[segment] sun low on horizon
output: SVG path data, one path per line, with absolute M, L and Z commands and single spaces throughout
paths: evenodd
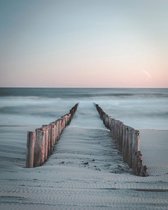
M 168 61 L 167 57 L 168 53 L 168 1 L 162 0 L 144 0 L 140 1 L 128 0 L 129 1 L 121 0 L 117 1 L 113 0 L 41 0 L 31 0 L 27 1 L 17 0 L 13 1 L 7 0 L 0 0 L 0 32 L 1 36 L 0 41 L 0 87 L 145 87 L 168 88 Z

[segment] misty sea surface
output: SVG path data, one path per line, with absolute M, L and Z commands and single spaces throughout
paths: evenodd
M 121 209 L 167 209 L 168 203 L 168 166 L 167 162 L 168 158 L 168 137 L 162 139 L 158 137 L 163 134 L 167 135 L 168 127 L 168 89 L 151 89 L 143 88 L 139 89 L 125 88 L 18 88 L 0 88 L 0 209 L 57 209 L 84 209 Z M 152 154 L 155 156 L 160 156 L 159 162 L 151 166 L 149 177 L 138 177 L 134 176 L 126 164 L 122 161 L 122 157 L 119 153 L 114 141 L 111 139 L 110 132 L 106 129 L 101 121 L 95 108 L 94 103 L 99 104 L 107 114 L 138 130 L 156 132 L 157 137 L 154 141 L 154 147 L 157 148 L 158 154 Z M 32 169 L 25 169 L 27 132 L 52 122 L 68 112 L 75 103 L 79 103 L 78 109 L 71 123 L 65 130 L 56 146 L 53 154 L 43 166 Z M 142 140 L 141 144 L 142 150 L 147 151 L 152 147 L 151 141 Z M 148 164 L 148 152 L 144 156 Z
M 123 121 L 127 124 L 139 129 L 143 128 L 150 129 L 168 129 L 168 89 L 104 89 L 95 89 L 55 88 L 0 88 L 0 126 L 29 126 L 40 125 L 40 123 L 48 122 L 58 117 L 71 107 L 74 103 L 78 102 L 89 111 L 88 107 L 90 104 L 97 103 L 101 105 L 108 114 L 115 118 Z

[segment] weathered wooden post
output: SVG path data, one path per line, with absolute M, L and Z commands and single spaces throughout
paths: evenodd
M 140 175 L 142 164 L 142 155 L 140 151 L 139 150 L 136 154 L 137 163 L 136 170 L 136 175 Z
M 112 137 L 117 143 L 120 151 L 122 152 L 123 156 L 123 160 L 128 163 L 129 167 L 132 168 L 134 173 L 139 176 L 146 176 L 148 175 L 146 166 L 142 164 L 142 155 L 140 151 L 139 150 L 139 131 L 136 130 L 128 126 L 124 125 L 121 121 L 113 119 L 106 114 L 99 106 L 100 105 L 95 104 L 97 110 L 99 114 L 101 119 L 102 119 L 105 126 L 106 127 L 111 130 Z
M 137 160 L 136 155 L 139 149 L 139 145 L 138 147 L 139 143 L 139 131 L 135 130 L 133 130 L 132 141 L 132 165 L 133 171 L 137 172 L 136 171 L 137 165 Z
M 60 137 L 61 134 L 65 128 L 70 122 L 73 116 L 77 109 L 78 105 L 77 103 L 75 106 L 71 108 L 70 112 L 57 120 L 53 122 L 48 125 L 44 125 L 40 128 L 36 129 L 35 132 L 28 132 L 27 137 L 27 152 L 26 163 L 26 167 L 31 168 L 29 167 L 34 167 L 42 165 L 48 158 L 52 153 L 54 148 L 54 146 Z
M 59 139 L 62 132 L 62 130 L 61 121 L 62 121 L 60 117 L 57 122 L 58 122 L 58 139 Z
M 123 124 L 120 120 L 119 122 L 119 149 L 122 153 L 122 134 L 123 136 L 122 129 Z
M 48 150 L 49 138 L 49 134 L 48 125 L 43 125 L 42 128 L 43 131 L 45 136 L 45 151 L 44 160 L 45 162 L 48 158 Z
M 61 124 L 62 128 L 62 132 L 63 131 L 66 125 L 66 123 L 65 119 L 66 121 L 65 116 L 64 117 L 63 115 Z
M 52 122 L 50 125 L 51 125 L 51 154 L 53 152 L 55 139 L 55 123 Z
M 50 123 L 48 126 L 48 158 L 52 153 L 52 127 Z
M 27 134 L 27 151 L 26 166 L 28 168 L 32 168 L 34 163 L 34 150 L 36 138 L 35 137 L 35 132 L 33 132 L 29 131 Z
M 42 129 L 41 128 L 37 128 L 39 129 L 36 129 L 36 139 L 34 153 L 34 166 L 39 166 L 43 164 L 44 162 L 44 153 L 45 153 L 44 151 L 45 137 Z
M 127 138 L 128 134 L 126 133 L 128 133 L 127 128 L 128 127 L 124 125 L 123 128 L 123 160 L 126 161 L 127 161 Z
M 103 115 L 104 121 L 104 123 L 107 129 L 108 128 L 109 130 L 109 116 L 106 114 Z
M 70 123 L 71 119 L 71 115 L 72 114 L 68 113 L 67 123 L 67 127 Z
M 132 130 L 134 130 L 130 127 L 128 127 L 128 164 L 131 169 L 132 167 Z
M 111 130 L 112 138 L 114 138 L 114 120 L 115 119 L 111 118 L 110 129 Z
M 45 161 L 45 134 L 42 128 L 41 130 L 42 136 L 41 149 L 42 150 L 41 153 L 41 166 Z
M 58 124 L 58 120 L 56 120 L 55 123 L 55 144 L 56 144 L 59 138 L 59 131 Z

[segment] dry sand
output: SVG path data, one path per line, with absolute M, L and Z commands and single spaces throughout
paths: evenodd
M 140 130 L 140 136 L 141 142 L 140 140 L 141 146 L 141 150 L 143 154 L 143 158 L 145 163 L 149 168 L 148 169 L 149 173 L 151 176 L 158 175 L 164 175 L 168 174 L 168 131 L 166 130 L 151 130 L 147 129 L 149 130 Z

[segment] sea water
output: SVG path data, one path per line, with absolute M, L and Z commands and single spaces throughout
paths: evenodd
M 122 121 L 127 124 L 138 129 L 144 128 L 149 129 L 168 129 L 168 89 L 98 89 L 62 88 L 0 88 L 0 126 L 16 126 L 33 125 L 48 122 L 55 119 L 65 112 L 75 103 L 80 103 L 82 107 L 88 109 L 88 114 L 90 111 L 87 106 L 94 103 L 98 103 L 111 116 Z

